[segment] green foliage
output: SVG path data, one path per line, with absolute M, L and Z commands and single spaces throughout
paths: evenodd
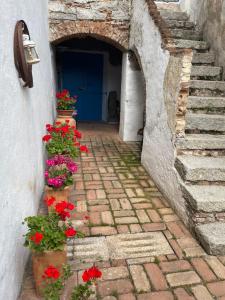
M 65 285 L 66 280 L 73 274 L 69 265 L 64 265 L 63 268 L 63 272 L 62 276 L 58 279 L 57 280 L 49 279 L 43 281 L 43 290 L 44 300 L 60 300 L 60 296 Z
M 74 135 L 72 130 L 71 130 L 63 136 L 60 132 L 52 132 L 51 134 L 52 138 L 51 139 L 46 145 L 46 149 L 48 153 L 50 156 L 59 155 L 68 155 L 72 158 L 75 159 L 79 154 L 79 150 L 78 148 L 74 146 Z
M 63 250 L 66 240 L 66 236 L 64 232 L 67 228 L 64 223 L 59 225 L 60 218 L 58 214 L 54 213 L 50 213 L 49 215 L 45 215 L 33 216 L 25 218 L 24 223 L 27 223 L 28 231 L 25 236 L 25 241 L 24 246 L 35 251 L 40 252 L 51 250 Z M 36 243 L 30 239 L 36 232 L 43 234 L 43 238 L 40 243 Z
M 87 300 L 90 296 L 94 294 L 94 292 L 90 289 L 93 282 L 89 281 L 82 285 L 81 284 L 77 286 L 73 289 L 71 300 Z

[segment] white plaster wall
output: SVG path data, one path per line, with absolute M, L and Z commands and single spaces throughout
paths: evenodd
M 0 179 L 0 255 L 1 259 L 0 268 L 0 299 L 15 300 L 19 293 L 25 264 L 29 253 L 23 246 L 25 229 L 21 222 L 27 216 L 36 214 L 43 188 L 43 155 L 44 151 L 41 138 L 45 131 L 45 123 L 52 122 L 54 104 L 53 79 L 50 50 L 48 40 L 47 0 L 2 0 L 0 4 L 0 86 L 1 95 L 0 142 Z M 37 44 L 37 49 L 42 62 L 33 67 L 34 89 L 23 88 L 19 82 L 17 72 L 14 65 L 13 44 L 14 29 L 17 21 L 23 19 L 27 24 L 32 38 Z
M 137 134 L 139 130 L 143 128 L 143 122 L 145 99 L 145 86 L 143 76 L 141 71 L 132 68 L 132 64 L 129 58 L 129 54 L 124 52 L 123 56 L 122 69 L 121 97 L 120 127 L 119 134 L 123 141 L 137 141 L 142 139 L 142 136 Z
M 143 71 L 146 83 L 146 124 L 144 132 L 144 137 L 142 157 L 143 164 L 161 191 L 183 219 L 185 222 L 186 217 L 184 200 L 181 193 L 176 170 L 174 169 L 175 151 L 173 143 L 173 134 L 169 127 L 169 117 L 166 109 L 164 95 L 166 92 L 163 87 L 167 68 L 169 61 L 169 53 L 161 48 L 161 38 L 158 30 L 150 16 L 148 10 L 145 0 L 138 0 L 138 2 L 133 0 L 133 13 L 131 23 L 131 30 L 130 47 L 135 49 L 139 56 Z

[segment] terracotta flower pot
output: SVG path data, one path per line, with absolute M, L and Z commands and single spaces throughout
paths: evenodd
M 57 200 L 54 203 L 54 205 L 64 200 L 67 201 L 70 195 L 71 189 L 72 191 L 72 186 L 68 186 L 66 187 L 62 190 L 55 190 L 52 188 L 48 186 L 45 186 L 45 194 L 44 198 L 48 197 L 47 198 L 53 197 Z
M 60 274 L 62 274 L 62 271 L 63 265 L 67 263 L 66 246 L 63 251 L 46 251 L 41 253 L 33 252 L 32 257 L 32 262 L 33 274 L 35 283 L 36 291 L 38 295 L 42 295 L 43 286 L 42 285 L 43 279 L 42 277 L 44 274 L 45 269 L 49 267 L 51 265 L 55 267 L 59 270 Z
M 57 117 L 56 122 L 66 122 L 64 121 L 69 120 L 69 125 L 77 127 L 76 126 L 76 122 L 72 116 L 72 115 L 74 112 L 74 110 L 57 110 Z

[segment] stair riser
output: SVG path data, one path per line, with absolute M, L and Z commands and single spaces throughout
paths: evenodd
M 221 110 L 225 109 L 225 99 L 221 98 L 216 98 L 198 97 L 189 97 L 188 99 L 187 108 L 190 109 L 206 109 L 211 110 L 209 109 L 216 110 Z
M 218 118 L 207 118 L 207 114 L 203 117 L 199 117 L 199 116 L 197 113 L 196 115 L 192 114 L 193 115 L 187 115 L 186 120 L 186 129 L 189 130 L 198 130 L 220 132 L 225 132 L 225 121 L 223 117 L 218 116 Z
M 166 10 L 160 10 L 160 15 L 161 15 L 163 19 L 168 20 L 185 21 L 189 20 L 188 19 L 188 17 L 186 13 L 174 11 Z
M 209 53 L 194 53 L 193 57 L 192 64 L 213 64 L 215 60 L 215 58 L 213 54 Z
M 193 169 L 187 167 L 182 164 L 182 162 L 177 159 L 175 163 L 176 168 L 183 180 L 197 183 L 197 182 L 201 183 L 206 182 L 210 182 L 214 183 L 217 182 L 225 183 L 225 169 L 221 167 L 220 169 L 218 168 L 203 168 L 197 167 Z
M 177 39 L 173 39 L 172 43 L 173 43 L 174 46 L 181 49 L 184 48 L 200 50 L 205 50 L 205 52 L 208 48 L 208 46 L 206 42 L 201 41 L 187 40 Z
M 221 80 L 222 68 L 218 67 L 208 67 L 196 66 L 192 66 L 191 75 L 192 79 L 195 78 L 195 79 L 212 80 Z
M 180 39 L 193 40 L 197 40 L 195 41 L 201 40 L 201 34 L 193 30 L 186 30 L 176 29 L 172 29 L 171 32 L 171 36 L 174 38 Z
M 194 27 L 194 23 L 188 21 L 184 21 L 170 20 L 166 20 L 164 19 L 168 27 L 172 29 L 193 29 Z

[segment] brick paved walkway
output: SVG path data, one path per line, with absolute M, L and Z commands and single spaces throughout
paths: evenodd
M 100 130 L 97 135 L 88 129 L 85 140 L 91 151 L 89 155 L 81 155 L 79 172 L 76 176 L 75 190 L 71 195 L 71 200 L 77 204 L 77 213 L 74 222 L 87 234 L 85 240 L 74 240 L 68 246 L 68 258 L 76 274 L 69 281 L 63 299 L 69 299 L 71 288 L 79 280 L 83 269 L 95 263 L 100 267 L 103 273 L 103 279 L 98 283 L 96 299 L 113 300 L 173 300 L 195 300 L 225 299 L 225 257 L 219 257 L 207 256 L 170 207 L 168 203 L 160 193 L 149 176 L 140 163 L 140 152 L 139 145 L 135 143 L 124 144 L 114 135 L 104 135 Z M 26 276 L 21 300 L 30 300 L 39 299 L 34 295 L 32 279 L 29 271 Z M 91 217 L 89 221 L 83 220 L 87 214 Z

